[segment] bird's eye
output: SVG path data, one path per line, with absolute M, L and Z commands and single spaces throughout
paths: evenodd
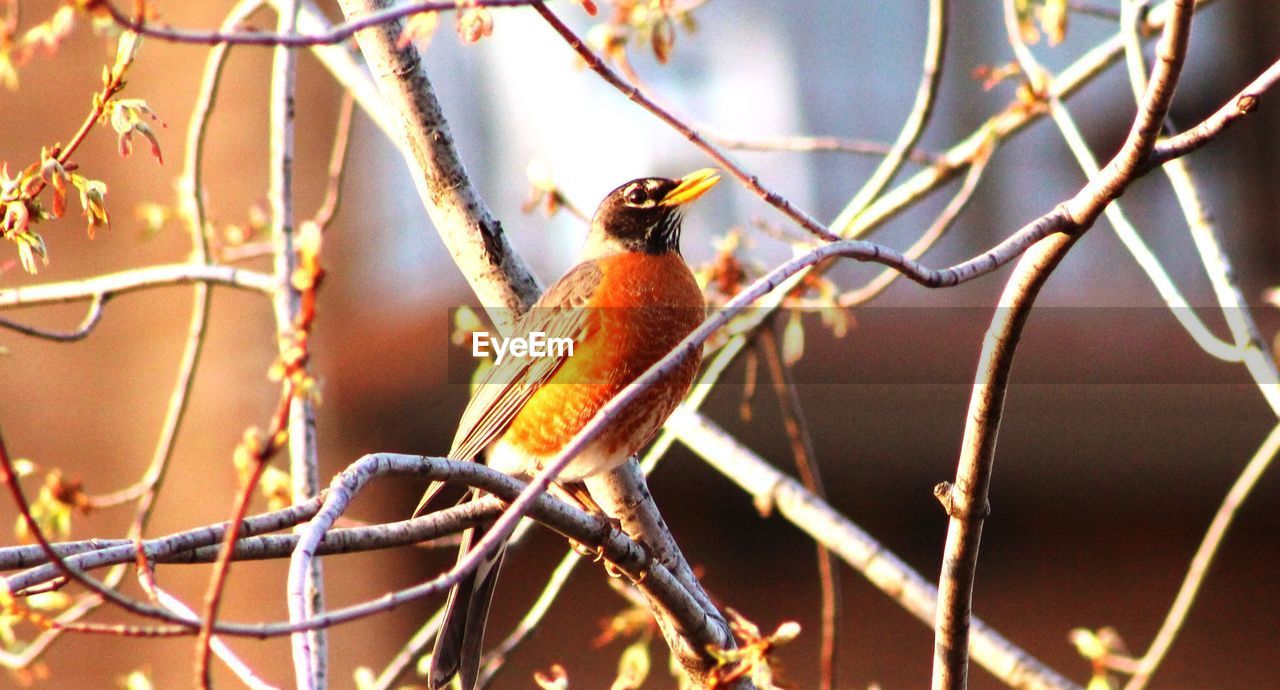
M 628 204 L 634 206 L 642 206 L 648 199 L 648 195 L 646 191 L 643 187 L 637 186 L 632 188 L 625 193 L 625 198 Z

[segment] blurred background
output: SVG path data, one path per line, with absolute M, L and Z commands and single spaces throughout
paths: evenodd
M 1066 639 L 1073 627 L 1115 626 L 1135 652 L 1148 645 L 1222 496 L 1275 421 L 1240 367 L 1209 359 L 1179 328 L 1105 220 L 1087 235 L 1048 282 L 1019 353 L 1002 429 L 977 581 L 975 614 L 1040 659 L 1083 684 L 1089 669 Z M 324 481 L 366 452 L 437 453 L 446 451 L 468 392 L 446 372 L 451 307 L 475 302 L 425 215 L 399 154 L 365 116 L 357 114 L 342 207 L 324 242 L 325 279 L 311 350 L 323 397 L 318 423 Z M 933 291 L 902 281 L 860 314 L 843 340 L 813 324 L 796 378 L 832 503 L 929 579 L 937 575 L 946 523 L 930 488 L 954 475 L 974 364 L 1007 269 L 958 288 Z M 708 163 L 694 147 L 590 73 L 532 11 L 495 11 L 493 36 L 464 47 L 445 16 L 424 57 L 471 177 L 545 285 L 571 265 L 585 230 L 576 219 L 523 213 L 529 161 L 542 160 L 569 198 L 587 211 L 613 186 L 637 176 L 682 174 Z M 913 101 L 925 38 L 926 2 L 714 0 L 696 10 L 697 33 L 679 30 L 671 63 L 660 67 L 644 45 L 632 47 L 636 67 L 681 114 L 743 137 L 803 133 L 892 141 Z M 82 478 L 90 494 L 134 484 L 151 456 L 185 336 L 191 288 L 173 287 L 120 296 L 87 341 L 61 346 L 0 330 L 0 418 L 10 453 Z M 818 596 L 813 544 L 783 519 L 762 517 L 734 486 L 677 445 L 650 481 L 657 501 L 712 595 L 767 629 L 797 619 L 805 633 L 780 651 L 783 678 L 798 689 L 817 686 Z M 0 245 L 0 289 L 184 260 L 190 243 L 177 221 L 151 236 L 132 211 L 141 202 L 170 204 L 205 48 L 147 40 L 124 95 L 144 99 L 164 118 L 162 167 L 143 152 L 121 159 L 110 131 L 95 130 L 76 157 L 83 171 L 108 183 L 112 226 L 90 242 L 75 214 L 41 226 L 51 262 L 37 277 L 23 273 L 11 244 Z M 247 426 L 267 424 L 279 391 L 265 376 L 276 352 L 269 303 L 255 295 L 219 289 L 191 406 L 150 536 L 226 519 L 237 483 L 231 454 Z M 1280 553 L 1280 478 L 1270 473 L 1241 511 L 1155 688 L 1262 688 L 1274 682 L 1280 626 L 1274 564 Z M 1268 340 L 1277 334 L 1277 316 L 1261 297 L 1278 278 L 1280 118 L 1267 97 L 1258 111 L 1190 159 L 1242 287 Z M 925 262 L 939 267 L 970 257 L 1073 194 L 1085 180 L 1050 122 L 1040 121 L 999 148 L 972 205 Z M 53 57 L 38 57 L 20 70 L 20 89 L 0 93 L 0 159 L 19 170 L 78 127 L 112 51 L 81 25 Z M 210 213 L 218 228 L 245 223 L 266 192 L 268 49 L 235 48 L 211 128 L 206 164 Z M 1280 5 L 1269 0 L 1223 0 L 1199 15 L 1172 118 L 1185 127 L 1211 113 L 1280 55 Z M 929 675 L 933 634 L 850 571 L 844 570 L 840 687 L 924 688 Z M 592 648 L 602 621 L 624 607 L 598 567 L 582 567 L 539 634 L 516 653 L 494 687 L 531 687 L 530 673 L 561 661 L 577 688 L 607 687 L 623 645 Z M 1014 97 L 1012 81 L 984 91 L 973 70 L 1011 61 L 997 2 L 954 3 L 939 107 L 919 147 L 939 152 L 967 135 Z M 193 641 L 65 636 L 45 657 L 52 674 L 41 687 L 111 687 L 131 669 L 148 668 L 160 688 L 189 686 Z M 818 219 L 832 219 L 872 171 L 875 160 L 835 154 L 733 153 L 733 157 Z M 1213 294 L 1164 177 L 1138 180 L 1122 202 L 1193 305 L 1213 305 Z M 308 216 L 321 200 L 341 91 L 311 56 L 302 55 L 299 80 L 298 209 Z M 403 549 L 326 560 L 330 605 L 353 603 L 427 579 L 455 556 Z M 439 602 L 433 599 L 332 630 L 333 687 L 348 687 L 357 665 L 380 669 Z M 744 420 L 742 374 L 733 372 L 708 401 L 708 415 L 788 472 L 793 464 L 771 393 L 758 391 Z M 784 218 L 728 180 L 687 216 L 683 251 L 692 264 L 711 258 L 716 237 L 759 218 L 781 224 Z M 497 641 L 521 615 L 564 550 L 563 539 L 539 532 L 508 559 L 488 635 Z M 1068 102 L 1098 157 L 1105 159 L 1119 146 L 1134 108 L 1122 67 L 1114 66 Z M 234 566 L 223 615 L 238 621 L 283 620 L 284 563 L 243 563 Z M 1064 44 L 1034 48 L 1049 69 L 1060 69 L 1116 30 L 1113 20 L 1073 14 Z M 403 519 L 423 487 L 383 481 L 362 495 L 351 515 L 370 522 Z M 270 683 L 291 683 L 287 639 L 230 642 Z M 874 239 L 898 248 L 908 246 L 946 202 L 944 192 L 890 222 Z M 156 1 L 164 20 L 185 27 L 215 27 L 233 3 Z M 197 607 L 209 573 L 206 565 L 160 568 L 159 583 Z M 123 536 L 133 511 L 120 507 L 75 520 L 74 538 Z M 5 311 L 5 316 L 52 328 L 72 329 L 85 305 Z M 786 245 L 749 230 L 748 256 L 765 265 L 789 255 Z M 846 265 L 831 274 L 846 288 L 862 284 L 874 270 Z M 24 0 L 24 23 L 50 16 L 58 2 Z M 590 21 L 575 5 L 555 7 L 582 32 Z M 658 663 L 647 687 L 673 687 L 656 646 Z M 1219 313 L 1200 310 L 1217 334 L 1227 333 Z M 1000 687 L 992 677 L 975 669 L 974 688 Z M 91 620 L 131 620 L 105 609 Z M 15 512 L 5 500 L 0 518 L 12 525 Z

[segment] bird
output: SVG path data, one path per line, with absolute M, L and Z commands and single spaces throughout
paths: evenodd
M 485 460 L 489 466 L 512 475 L 531 475 L 553 458 L 610 400 L 680 343 L 705 319 L 705 298 L 680 251 L 682 220 L 687 205 L 710 190 L 720 179 L 718 169 L 703 168 L 677 179 L 654 177 L 634 179 L 607 193 L 595 212 L 578 262 L 546 291 L 512 327 L 512 334 L 542 332 L 548 337 L 573 338 L 572 355 L 560 350 L 545 357 L 507 358 L 491 368 L 476 387 L 459 424 L 448 458 L 459 460 Z M 563 486 L 618 467 L 647 444 L 686 395 L 702 360 L 700 348 L 622 409 L 598 436 L 562 470 L 555 480 Z M 478 680 L 485 624 L 505 549 L 505 543 L 451 590 L 429 664 L 428 688 L 439 690 L 458 675 L 462 690 L 473 690 Z M 459 559 L 484 535 L 483 526 L 464 532 Z M 427 490 L 413 515 L 420 515 L 439 488 L 438 483 Z M 598 510 L 586 495 L 585 506 Z

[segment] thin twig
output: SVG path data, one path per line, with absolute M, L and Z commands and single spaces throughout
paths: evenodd
M 328 226 L 336 214 L 342 197 L 341 193 L 346 170 L 346 162 L 351 136 L 355 103 L 355 99 L 351 92 L 344 91 L 327 170 L 327 180 L 324 198 L 311 219 L 323 230 Z
M 781 347 L 771 325 L 759 330 L 760 349 L 770 372 L 772 387 L 783 415 L 783 425 L 788 437 L 799 477 L 806 489 L 823 501 L 827 498 L 808 426 L 788 364 L 783 361 Z M 821 601 L 821 633 L 819 689 L 832 690 L 836 684 L 836 676 L 840 610 L 840 579 L 831 552 L 827 546 L 819 542 L 817 546 L 817 556 Z
M 455 147 L 446 119 L 415 47 L 398 45 L 403 22 L 387 20 L 357 34 L 357 40 L 386 104 L 397 114 L 399 129 L 396 139 L 413 172 L 412 178 L 432 222 L 468 282 L 500 331 L 505 331 L 515 317 L 535 301 L 540 289 L 525 261 L 512 249 L 504 231 L 472 184 Z M 339 4 L 349 19 L 371 16 L 391 5 L 391 0 L 340 0 Z
M 94 276 L 86 279 L 0 289 L 0 308 L 57 303 L 94 299 L 101 295 L 104 299 L 129 292 L 151 288 L 200 282 L 271 294 L 275 286 L 272 278 L 259 272 L 234 267 L 213 265 L 205 266 L 183 263 L 153 266 Z
M 1280 450 L 1280 424 L 1272 430 L 1249 461 L 1223 500 L 1197 550 L 1172 605 L 1150 647 L 1140 660 L 1138 668 L 1123 690 L 1140 690 L 1145 687 L 1151 675 L 1158 666 L 1173 643 L 1185 620 L 1217 552 L 1236 514 Z
M 827 503 L 806 490 L 799 482 L 781 472 L 704 416 L 680 408 L 669 419 L 666 429 L 710 466 L 740 487 L 758 503 L 769 503 L 784 518 L 818 543 L 825 544 L 845 562 L 922 623 L 932 626 L 935 616 L 937 591 L 930 582 Z M 972 622 L 971 653 L 977 662 L 1010 687 L 1026 690 L 1080 690 L 1075 685 L 1000 635 L 976 617 Z
M 226 664 L 239 680 L 252 690 L 279 690 L 276 686 L 270 685 L 257 676 L 249 665 L 241 660 L 221 638 L 213 636 L 210 643 L 213 653 Z M 194 616 L 194 612 L 179 599 L 160 588 L 155 588 L 156 597 L 159 603 L 169 609 L 183 615 Z
M 486 654 L 481 667 L 480 677 L 477 685 L 478 689 L 486 687 L 496 674 L 502 670 L 509 655 L 536 630 L 576 567 L 584 559 L 577 553 L 570 549 L 553 571 L 538 597 L 508 636 L 493 649 Z
M 701 150 L 748 189 L 814 235 L 824 240 L 833 240 L 837 237 L 820 223 L 776 192 L 764 186 L 759 179 L 733 162 L 701 135 L 669 112 L 620 76 L 553 12 L 541 1 L 532 6 L 579 56 L 589 68 L 631 100 L 673 128 Z
M 446 544 L 463 529 L 493 520 L 503 507 L 497 501 L 488 499 L 452 507 L 414 519 L 385 524 L 337 528 L 329 531 L 316 550 L 319 555 L 352 553 L 406 546 L 417 546 L 424 540 Z M 156 564 L 214 563 L 218 558 L 229 523 L 218 524 L 136 542 L 126 539 L 99 539 L 51 544 L 68 566 L 85 571 L 130 562 L 140 548 L 143 559 Z M 233 561 L 288 558 L 300 539 L 296 533 L 267 534 L 274 531 L 294 527 L 307 521 L 319 510 L 319 499 L 314 499 L 305 503 L 245 518 L 232 554 Z M 60 577 L 58 568 L 38 545 L 0 548 L 0 570 L 26 569 L 4 578 L 18 596 L 28 596 L 41 587 L 56 583 Z
M 113 21 L 119 26 L 149 37 L 177 43 L 242 45 L 266 47 L 311 47 L 337 44 L 350 38 L 359 31 L 403 19 L 411 15 L 429 12 L 453 11 L 459 9 L 459 4 L 454 0 L 439 2 L 416 2 L 392 7 L 334 26 L 323 32 L 299 33 L 292 30 L 262 31 L 203 31 L 168 27 L 132 17 L 121 10 L 110 0 L 98 0 L 94 5 L 106 10 Z M 519 7 L 536 3 L 541 0 L 468 0 L 468 5 L 496 8 Z
M 141 479 L 132 486 L 93 499 L 94 508 L 103 508 L 139 499 L 130 535 L 139 538 L 144 531 L 168 468 L 187 407 L 203 347 L 212 293 L 204 283 L 194 283 L 192 311 L 177 376 L 168 403 L 164 420 L 149 464 Z M 209 124 L 229 51 L 224 45 L 209 50 L 186 137 L 183 167 L 178 188 L 183 211 L 192 245 L 192 264 L 202 265 L 209 264 L 208 238 L 204 231 L 207 222 L 203 172 L 204 148 Z M 237 25 L 261 6 L 264 0 L 240 0 L 223 21 L 224 27 Z
M 856 219 L 893 179 L 919 140 L 931 116 L 939 85 L 946 51 L 948 0 L 929 0 L 928 24 L 922 73 L 913 105 L 890 151 L 859 190 L 831 224 L 836 234 L 847 237 Z
M 253 453 L 232 509 L 229 526 L 224 535 L 219 555 L 209 579 L 203 606 L 203 614 L 196 643 L 195 679 L 198 686 L 205 689 L 211 686 L 209 662 L 210 642 L 213 635 L 235 544 L 243 527 L 249 504 L 255 492 L 267 462 L 281 447 L 294 401 L 293 382 L 286 380 L 275 412 L 261 448 Z
M 953 225 L 955 221 L 968 205 L 981 180 L 996 147 L 996 140 L 992 139 L 989 146 L 979 150 L 975 159 L 969 167 L 959 188 L 930 226 L 904 253 L 907 258 L 917 259 L 930 249 Z M 861 305 L 875 298 L 900 278 L 903 274 L 890 268 L 884 268 L 877 276 L 861 287 L 842 293 L 839 298 L 839 306 L 850 307 Z
M 63 343 L 77 342 L 87 337 L 101 320 L 106 299 L 105 294 L 95 294 L 92 298 L 90 308 L 76 329 L 71 331 L 52 331 L 20 323 L 0 316 L 0 328 L 6 328 L 33 337 Z
M 1158 142 L 1147 163 L 1154 166 L 1176 157 L 1182 156 L 1203 146 L 1241 118 L 1256 110 L 1262 94 L 1274 86 L 1280 79 L 1280 61 L 1277 61 L 1211 116 L 1195 126 L 1181 133 Z
M 844 153 L 872 157 L 885 157 L 892 149 L 892 145 L 879 142 L 828 136 L 764 136 L 754 137 L 729 135 L 708 124 L 700 123 L 697 128 L 707 140 L 725 149 L 759 152 Z M 939 154 L 914 150 L 906 156 L 906 160 L 921 165 L 936 164 L 940 158 Z

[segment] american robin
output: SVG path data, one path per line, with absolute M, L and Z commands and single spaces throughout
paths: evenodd
M 683 207 L 718 183 L 718 171 L 704 168 L 679 179 L 640 178 L 621 185 L 606 196 L 595 212 L 580 262 L 553 284 L 513 328 L 515 334 L 542 332 L 547 337 L 573 338 L 572 354 L 550 348 L 546 357 L 505 359 L 489 371 L 464 411 L 448 458 L 473 461 L 486 452 L 488 465 L 511 474 L 532 474 L 559 452 L 613 397 L 665 355 L 701 323 L 705 315 L 705 299 L 679 251 Z M 556 481 L 564 484 L 615 468 L 640 450 L 653 436 L 687 393 L 700 364 L 700 352 L 632 401 L 599 437 L 562 470 Z M 431 660 L 428 687 L 436 690 L 459 674 L 463 690 L 472 690 L 477 681 L 484 628 L 505 545 L 451 591 Z M 482 536 L 483 527 L 464 533 L 460 557 Z M 414 515 L 420 513 L 435 491 L 429 489 Z

